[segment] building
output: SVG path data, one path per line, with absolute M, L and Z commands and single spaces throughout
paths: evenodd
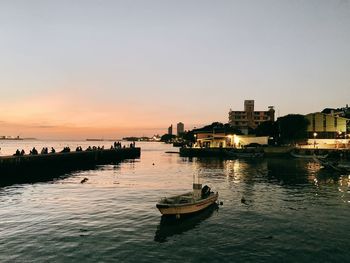
M 350 119 L 349 119 L 335 115 L 327 114 L 321 112 L 318 112 L 305 115 L 309 122 L 307 129 L 308 137 L 308 143 L 309 147 L 318 148 L 349 148 L 349 131 Z
M 307 120 L 308 118 L 309 124 L 307 130 L 309 139 L 316 139 L 314 138 L 321 139 L 342 139 L 340 138 L 346 139 L 348 135 L 347 125 L 349 125 L 350 119 L 345 118 L 334 115 L 327 114 L 319 112 L 314 113 L 310 113 L 305 116 Z
M 171 126 L 168 127 L 168 135 L 172 135 L 173 133 L 173 127 L 171 123 Z
M 252 143 L 263 145 L 268 145 L 268 136 L 258 137 L 246 135 L 239 135 L 234 132 L 231 127 L 224 125 L 212 126 L 214 125 L 209 125 L 202 128 L 193 130 L 196 140 L 195 147 L 206 148 L 241 148 Z
M 177 136 L 178 136 L 183 133 L 184 133 L 184 124 L 181 122 L 180 121 L 177 125 Z
M 243 134 L 248 134 L 249 129 L 255 129 L 261 123 L 267 121 L 274 121 L 275 119 L 275 111 L 273 106 L 269 106 L 267 111 L 255 111 L 254 108 L 254 100 L 245 100 L 244 103 L 244 111 L 234 111 L 230 110 L 229 113 L 229 124 L 233 127 L 241 130 Z

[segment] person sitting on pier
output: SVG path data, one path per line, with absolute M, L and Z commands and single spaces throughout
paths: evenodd
M 41 151 L 41 154 L 47 154 L 48 153 L 48 149 L 45 147 L 43 147 Z
M 92 150 L 91 146 L 87 146 L 89 147 L 85 150 L 87 151 L 91 151 Z
M 34 146 L 33 148 L 30 152 L 30 155 L 37 155 L 38 153 L 38 152 Z
M 82 147 L 80 146 L 79 145 L 76 149 L 77 153 L 78 152 L 82 151 Z
M 70 148 L 68 147 L 64 147 L 64 149 L 60 152 L 62 153 L 66 153 L 70 152 Z
M 22 149 L 20 153 L 21 156 L 25 155 L 25 151 Z
M 15 156 L 20 156 L 21 155 L 19 149 L 17 149 L 14 155 Z
M 55 149 L 52 147 L 51 148 L 51 153 L 56 153 Z

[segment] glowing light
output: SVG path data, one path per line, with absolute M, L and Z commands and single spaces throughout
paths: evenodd
M 236 135 L 234 135 L 234 142 L 237 146 L 238 145 L 240 141 L 238 136 Z

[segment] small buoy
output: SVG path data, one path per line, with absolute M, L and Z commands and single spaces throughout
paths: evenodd
M 84 183 L 88 181 L 88 178 L 85 177 L 82 181 L 81 179 L 81 183 Z
M 261 239 L 273 239 L 273 236 L 271 235 L 269 236 L 264 237 Z
M 222 206 L 223 204 L 222 200 L 219 204 Z

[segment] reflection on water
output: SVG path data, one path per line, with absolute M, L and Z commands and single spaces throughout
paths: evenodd
M 76 168 L 61 166 L 63 167 L 53 169 L 48 171 L 46 169 L 42 171 L 40 170 L 33 172 L 34 171 L 29 171 L 18 174 L 7 175 L 3 178 L 0 179 L 0 187 L 9 186 L 16 183 L 20 183 L 23 184 L 28 183 L 32 184 L 42 182 L 42 183 L 47 182 L 47 183 L 54 182 L 67 178 L 71 176 L 78 175 L 84 173 L 84 171 L 103 171 L 111 167 L 115 167 L 112 169 L 116 169 L 120 166 L 120 161 L 116 161 L 108 165 L 98 165 L 90 164 L 80 165 L 78 170 Z M 134 167 L 133 160 L 126 160 L 125 162 L 130 164 L 131 167 Z
M 162 242 L 166 242 L 169 237 L 176 235 L 180 235 L 197 227 L 203 221 L 210 217 L 214 212 L 218 210 L 218 204 L 213 204 L 206 209 L 197 213 L 193 215 L 188 215 L 188 216 L 177 219 L 174 217 L 168 217 L 162 216 L 154 237 L 154 241 L 162 243 Z
M 156 143 L 139 143 L 142 149 L 141 160 L 121 162 L 115 165 L 103 165 L 94 170 L 70 172 L 54 181 L 0 187 L 0 256 L 1 262 L 46 262 L 202 262 L 214 258 L 213 262 L 311 262 L 321 258 L 329 262 L 347 262 L 349 258 L 348 241 L 350 234 L 350 187 L 349 176 L 323 169 L 312 160 L 259 158 L 254 160 L 245 159 L 231 160 L 208 158 L 184 158 L 166 152 L 172 150 L 171 145 Z M 193 175 L 199 175 L 203 184 L 207 184 L 215 191 L 219 192 L 220 199 L 224 204 L 218 212 L 209 209 L 192 217 L 175 222 L 162 218 L 155 205 L 161 197 L 180 194 L 192 188 Z M 40 142 L 47 147 L 55 142 Z M 79 183 L 85 176 L 89 180 L 83 184 Z M 5 149 L 15 149 L 11 142 Z M 87 142 L 73 142 L 81 146 Z M 37 147 L 39 142 L 33 142 Z

